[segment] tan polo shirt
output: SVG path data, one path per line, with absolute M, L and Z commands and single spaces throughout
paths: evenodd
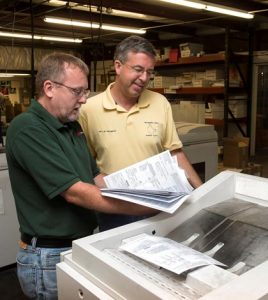
M 98 166 L 102 172 L 109 174 L 154 155 L 166 150 L 173 150 L 181 148 L 182 144 L 177 134 L 174 124 L 170 105 L 166 98 L 161 94 L 146 90 L 142 93 L 137 104 L 136 104 L 128 111 L 116 104 L 111 95 L 110 90 L 112 84 L 110 84 L 105 91 L 91 98 L 81 107 L 79 121 L 85 134 L 90 149 L 97 162 Z

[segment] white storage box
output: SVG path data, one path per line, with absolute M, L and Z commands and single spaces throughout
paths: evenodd
M 211 86 L 211 82 L 210 80 L 198 79 L 193 79 L 192 81 L 193 87 L 206 87 Z
M 153 81 L 154 83 L 154 88 L 168 88 L 168 87 L 176 84 L 176 79 L 175 77 L 161 76 L 155 76 Z
M 246 117 L 247 113 L 247 108 L 246 101 L 240 100 L 229 100 L 228 104 L 229 108 L 233 114 L 235 118 L 242 118 Z M 209 103 L 209 106 L 211 110 L 211 117 L 217 119 L 223 119 L 224 117 L 224 104 L 218 101 L 219 102 L 213 103 Z M 228 114 L 228 118 L 230 119 L 231 118 L 230 114 Z
M 202 44 L 194 43 L 183 43 L 179 45 L 180 47 L 180 49 L 181 57 L 185 57 L 196 56 L 200 53 L 203 52 L 203 46 Z
M 222 102 L 221 104 L 215 103 L 209 103 L 208 105 L 210 110 L 211 118 L 216 119 L 223 119 L 224 117 L 224 107 Z
M 172 109 L 173 117 L 175 122 L 180 122 L 199 123 L 204 124 L 205 122 L 205 104 L 201 102 L 193 101 L 187 101 L 182 99 L 179 103 L 172 103 Z
M 220 69 L 210 69 L 205 71 L 205 79 L 209 80 L 214 81 L 221 79 L 224 79 L 224 70 Z
M 198 80 L 206 79 L 205 76 L 205 72 L 195 72 L 195 79 Z

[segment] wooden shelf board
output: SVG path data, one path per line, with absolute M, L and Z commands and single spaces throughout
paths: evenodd
M 163 94 L 204 94 L 224 94 L 224 87 L 191 87 L 187 88 L 182 88 L 174 90 L 174 92 L 172 92 L 168 89 L 162 88 L 154 88 L 150 89 L 150 90 Z
M 213 125 L 218 126 L 223 126 L 224 124 L 224 120 L 222 119 L 216 119 L 209 118 L 205 119 L 205 124 Z
M 192 64 L 206 63 L 213 62 L 223 62 L 225 59 L 225 54 L 223 53 L 217 53 L 213 54 L 209 54 L 198 57 L 189 57 L 179 58 L 177 63 L 165 63 L 161 62 L 157 63 L 155 67 L 157 68 L 160 67 L 168 67 L 181 65 Z
M 206 118 L 205 120 L 205 124 L 213 125 L 218 126 L 224 126 L 224 119 L 220 119 Z M 239 123 L 243 123 L 246 122 L 246 118 L 236 118 L 236 121 L 241 122 Z M 229 118 L 228 118 L 227 122 L 233 123 L 235 121 L 233 120 Z

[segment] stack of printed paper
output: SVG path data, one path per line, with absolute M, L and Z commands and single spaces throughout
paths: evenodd
M 154 208 L 165 212 L 172 213 L 186 200 L 193 189 L 187 179 L 184 171 L 178 167 L 176 157 L 171 156 L 170 151 L 166 151 L 142 161 L 109 175 L 104 178 L 107 188 L 102 189 L 102 195 L 111 197 L 127 201 Z

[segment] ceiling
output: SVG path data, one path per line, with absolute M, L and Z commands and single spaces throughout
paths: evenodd
M 19 1 L 15 0 L 1 0 L 0 17 L 0 31 L 8 31 L 44 35 L 78 38 L 83 40 L 82 45 L 91 45 L 95 43 L 100 43 L 106 46 L 113 46 L 129 34 L 97 29 L 81 28 L 45 23 L 43 18 L 49 16 L 58 17 L 75 20 L 80 20 L 105 24 L 115 24 L 119 26 L 124 26 L 141 28 L 146 29 L 145 37 L 154 42 L 170 40 L 194 38 L 224 32 L 227 25 L 234 31 L 247 31 L 252 28 L 259 32 L 268 29 L 268 0 L 251 0 L 233 1 L 225 0 L 220 2 L 221 5 L 243 10 L 247 12 L 254 12 L 255 17 L 251 20 L 247 20 L 235 17 L 230 17 L 206 11 L 200 11 L 155 0 L 116 0 L 112 1 L 104 0 L 75 0 L 75 2 L 81 5 L 87 5 L 87 9 L 84 11 L 76 9 L 72 2 L 58 6 L 54 6 L 47 1 L 39 0 L 34 0 L 30 1 L 24 0 Z M 120 10 L 138 13 L 147 15 L 139 19 L 119 16 L 114 14 L 114 10 Z M 32 42 L 27 40 L 6 38 L 0 37 L 0 44 L 22 45 Z M 38 43 L 42 43 L 46 46 L 57 45 L 62 43 L 43 41 Z M 219 1 L 213 0 L 205 3 L 215 4 L 219 4 Z M 98 6 L 98 13 L 94 8 Z M 81 44 L 74 46 L 81 47 Z M 67 47 L 71 47 L 69 43 Z

